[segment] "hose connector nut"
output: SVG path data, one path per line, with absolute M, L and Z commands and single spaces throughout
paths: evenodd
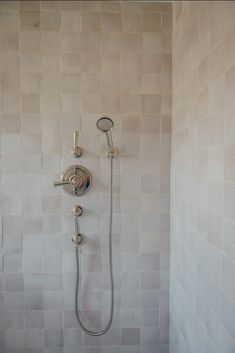
M 73 244 L 75 248 L 79 247 L 79 246 L 82 242 L 84 240 L 84 236 L 82 234 L 78 233 L 79 234 L 74 234 L 71 239 Z

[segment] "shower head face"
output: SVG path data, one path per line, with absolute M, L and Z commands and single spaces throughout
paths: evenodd
M 103 132 L 106 133 L 110 131 L 114 126 L 114 122 L 109 118 L 107 117 L 103 117 L 99 119 L 96 124 L 98 129 Z

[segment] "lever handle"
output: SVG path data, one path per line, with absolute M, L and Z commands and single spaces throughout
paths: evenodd
M 62 186 L 68 184 L 70 184 L 70 181 L 56 181 L 55 183 L 54 181 L 54 186 Z
M 71 150 L 72 155 L 76 158 L 79 158 L 80 157 L 82 153 L 82 149 L 78 146 L 79 133 L 76 129 L 74 132 L 74 144 L 72 152 Z
M 76 130 L 74 132 L 74 148 L 75 150 L 78 145 L 79 132 L 80 131 Z

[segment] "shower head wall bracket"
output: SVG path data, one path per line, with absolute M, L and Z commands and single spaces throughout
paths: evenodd
M 118 149 L 114 147 L 110 147 L 112 148 L 107 148 L 105 151 L 105 156 L 109 158 L 111 157 L 113 158 L 117 156 L 118 154 Z

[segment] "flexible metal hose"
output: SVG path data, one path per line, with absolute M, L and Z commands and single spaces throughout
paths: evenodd
M 110 315 L 107 324 L 103 330 L 92 331 L 86 328 L 81 319 L 78 306 L 79 296 L 80 271 L 79 266 L 79 252 L 78 247 L 75 248 L 76 254 L 76 259 L 77 273 L 76 279 L 75 302 L 75 311 L 78 323 L 84 332 L 89 335 L 94 336 L 100 336 L 106 333 L 109 329 L 112 323 L 113 318 L 114 304 L 114 290 L 113 271 L 112 248 L 112 232 L 113 210 L 113 158 L 114 157 L 110 156 L 110 202 L 109 225 L 109 270 L 110 280 L 111 300 Z M 78 221 L 76 216 L 75 221 L 76 232 L 80 231 L 79 230 Z

